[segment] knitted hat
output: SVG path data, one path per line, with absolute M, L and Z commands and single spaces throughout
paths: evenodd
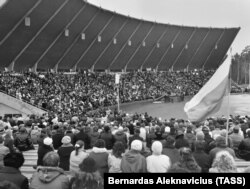
M 165 127 L 165 133 L 170 133 L 170 127 L 166 126 L 168 127 Z
M 158 141 L 157 141 L 153 142 L 153 143 L 151 148 L 153 153 L 159 155 L 161 154 L 162 150 L 162 143 Z
M 52 138 L 46 137 L 43 141 L 44 144 L 49 146 L 49 144 L 50 146 L 53 142 Z
M 71 138 L 68 136 L 64 136 L 61 141 L 63 144 L 69 144 L 71 142 Z
M 79 167 L 81 171 L 91 173 L 97 171 L 96 163 L 94 159 L 90 157 L 86 157 L 88 158 L 85 158 L 79 166 Z
M 142 149 L 142 142 L 139 140 L 134 140 L 131 144 L 131 149 L 139 151 L 143 150 Z

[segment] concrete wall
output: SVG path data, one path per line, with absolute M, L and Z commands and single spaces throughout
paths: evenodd
M 19 113 L 23 115 L 29 115 L 33 114 L 37 115 L 41 115 L 47 112 L 45 112 L 45 111 L 29 104 L 15 98 L 4 93 L 0 92 L 0 115 L 9 114 L 19 114 Z

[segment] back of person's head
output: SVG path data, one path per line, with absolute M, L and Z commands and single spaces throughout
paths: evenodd
M 118 141 L 116 142 L 114 143 L 116 144 L 114 144 L 112 152 L 115 157 L 120 158 L 122 157 L 122 155 L 125 151 L 125 147 L 123 143 L 124 142 Z
M 138 135 L 140 134 L 140 129 L 139 128 L 135 128 L 134 133 Z
M 169 145 L 173 145 L 175 142 L 175 140 L 173 136 L 167 136 L 166 140 L 166 144 Z
M 96 163 L 94 159 L 90 157 L 85 158 L 82 162 L 81 162 L 79 166 L 80 170 L 80 171 L 90 173 L 96 172 L 97 171 L 97 167 Z
M 27 131 L 25 127 L 24 126 L 20 128 L 20 133 L 26 133 Z
M 106 145 L 104 140 L 102 139 L 98 139 L 94 145 L 94 147 L 101 148 L 105 148 Z
M 226 138 L 223 136 L 218 136 L 217 138 L 216 136 L 215 143 L 216 141 L 216 146 L 219 147 L 226 147 Z
M 109 132 L 110 131 L 110 127 L 108 126 L 104 126 L 104 130 L 105 132 Z
M 233 129 L 233 133 L 239 134 L 237 133 L 239 133 L 240 127 L 238 126 L 234 126 Z
M 142 149 L 142 142 L 139 140 L 133 140 L 131 144 L 131 150 L 141 151 Z
M 79 152 L 79 148 L 80 149 L 84 147 L 84 141 L 80 140 L 78 140 L 75 145 L 75 155 L 77 156 Z
M 202 141 L 195 141 L 194 146 L 195 144 L 195 150 L 198 151 L 204 151 L 205 149 L 205 143 Z
M 53 167 L 57 167 L 59 164 L 60 159 L 59 155 L 55 152 L 49 152 L 44 156 L 43 160 L 43 164 L 44 166 Z
M 98 132 L 98 127 L 96 126 L 93 127 L 93 132 Z
M 151 147 L 152 151 L 154 155 L 161 155 L 162 151 L 162 147 L 163 149 L 162 144 L 160 141 L 154 141 Z
M 6 180 L 1 182 L 0 183 L 0 189 L 19 189 L 19 187 L 15 184 L 12 182 Z
M 12 152 L 14 153 L 9 153 L 5 156 L 3 160 L 4 164 L 4 166 L 12 167 L 18 169 L 22 166 L 25 160 L 23 155 L 22 153 Z
M 86 157 L 79 166 L 80 170 L 80 172 L 76 173 L 76 175 L 72 178 L 71 183 L 71 188 L 74 189 L 99 189 L 104 188 L 103 184 L 103 180 L 98 171 L 95 160 L 92 158 L 90 157 Z
M 230 172 L 237 172 L 237 169 L 234 158 L 228 151 L 222 150 L 224 151 L 221 151 L 217 152 L 215 157 L 213 161 L 212 168 L 216 168 L 218 172 L 225 172 L 223 173 Z

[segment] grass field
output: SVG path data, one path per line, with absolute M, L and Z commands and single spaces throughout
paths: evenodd
M 160 117 L 163 119 L 168 119 L 172 117 L 177 118 L 182 118 L 187 119 L 187 117 L 183 109 L 185 104 L 191 98 L 186 98 L 184 102 L 166 103 L 152 103 L 152 101 L 142 102 L 138 102 L 131 104 L 127 104 L 121 105 L 121 110 L 126 112 L 129 113 L 143 113 L 148 112 L 148 114 L 154 117 Z M 230 107 L 230 114 L 235 115 L 250 115 L 250 94 L 238 94 L 234 95 L 231 95 L 229 100 L 230 102 L 229 109 Z M 220 116 L 224 115 L 225 116 L 227 115 L 228 103 L 228 98 L 224 97 L 223 101 L 222 106 L 219 111 L 215 114 L 212 116 Z

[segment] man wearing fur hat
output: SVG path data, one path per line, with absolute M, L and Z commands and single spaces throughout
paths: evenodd
M 122 172 L 129 173 L 142 173 L 147 171 L 146 158 L 140 153 L 142 149 L 142 141 L 138 140 L 134 140 L 131 144 L 131 150 L 128 151 L 122 158 L 121 164 L 121 168 Z

